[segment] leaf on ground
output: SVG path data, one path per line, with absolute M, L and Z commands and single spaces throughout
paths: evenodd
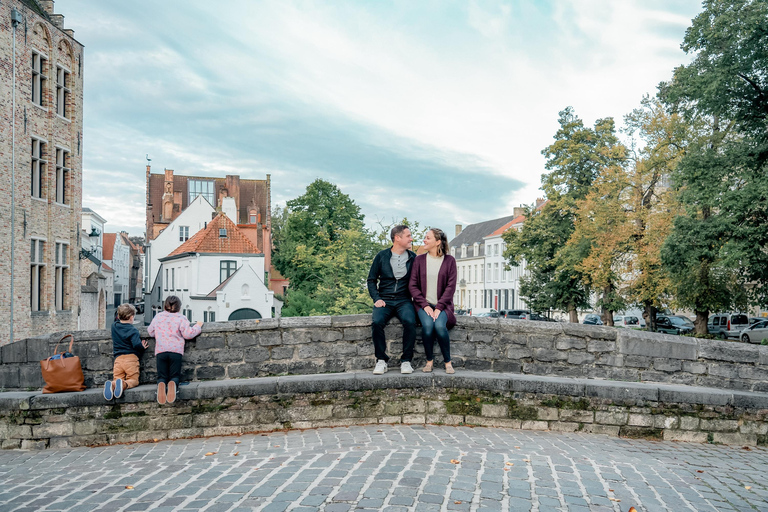
M 459 464 L 460 462 L 460 461 L 456 459 L 452 459 L 449 461 L 453 464 Z
M 746 491 L 747 490 L 751 490 L 752 486 L 745 486 Z
M 454 501 L 454 504 L 462 504 L 462 501 Z
M 620 502 L 621 500 L 616 498 L 610 497 L 609 496 L 609 500 L 616 502 Z
M 704 473 L 704 471 L 702 470 L 698 470 L 695 472 L 700 473 Z
M 276 448 L 281 446 L 279 445 L 274 445 L 275 448 L 276 446 Z
M 515 446 L 516 449 L 521 449 L 521 447 L 519 446 Z
M 614 492 L 614 490 L 613 489 L 609 489 L 609 492 Z
M 627 511 L 630 512 L 637 512 L 637 510 L 633 507 L 629 507 L 631 508 Z
M 237 452 L 236 452 L 232 455 L 234 456 L 238 456 L 239 455 L 239 451 Z
M 504 471 L 509 471 L 509 468 L 503 468 Z
M 506 465 L 509 466 L 514 466 L 514 463 L 510 462 L 506 462 Z
M 235 441 L 235 444 L 241 444 L 241 441 Z
M 157 442 L 160 440 L 157 438 L 155 438 L 154 437 L 153 442 Z
M 129 490 L 133 490 L 135 486 L 127 485 L 126 484 L 125 489 Z
M 523 462 L 530 462 L 530 459 L 523 459 Z
M 211 456 L 216 454 L 218 452 L 208 452 L 204 455 L 207 456 Z
M 747 451 L 751 451 L 751 448 L 748 446 L 743 446 L 742 449 Z

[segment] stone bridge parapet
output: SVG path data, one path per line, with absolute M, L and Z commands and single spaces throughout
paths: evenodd
M 539 376 L 680 384 L 730 390 L 768 392 L 768 347 L 725 341 L 706 340 L 609 327 L 503 319 L 460 317 L 451 334 L 451 349 L 454 366 L 459 369 Z M 187 342 L 184 358 L 182 381 L 199 381 L 275 376 L 350 372 L 371 369 L 374 361 L 369 314 L 331 317 L 301 317 L 213 323 L 205 324 L 201 336 Z M 37 390 L 43 386 L 39 362 L 51 354 L 60 334 L 27 339 L 0 348 L 0 390 Z M 87 387 L 96 387 L 111 377 L 113 358 L 109 331 L 80 331 L 75 333 L 74 351 L 81 359 Z M 142 360 L 141 383 L 155 382 L 154 341 L 143 327 L 139 332 L 151 343 Z M 401 328 L 396 320 L 385 329 L 391 365 L 396 366 L 401 349 Z M 417 373 L 424 360 L 423 349 L 417 341 L 415 363 Z

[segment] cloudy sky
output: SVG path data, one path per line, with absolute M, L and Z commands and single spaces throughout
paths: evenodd
M 678 47 L 691 20 L 701 9 L 700 0 L 529 0 L 495 1 L 409 0 L 332 2 L 171 0 L 167 1 L 56 0 L 55 8 L 85 47 L 84 204 L 108 219 L 109 229 L 144 234 L 146 154 L 155 173 L 169 167 L 180 174 L 215 176 L 231 174 L 260 179 L 271 173 L 273 206 L 299 196 L 316 177 L 335 183 L 361 206 L 369 225 L 404 217 L 453 232 L 453 225 L 473 223 L 510 214 L 513 206 L 535 202 L 545 164 L 540 151 L 552 142 L 559 111 L 569 105 L 590 125 L 603 116 L 620 120 L 663 80 L 668 79 L 674 67 L 690 60 Z

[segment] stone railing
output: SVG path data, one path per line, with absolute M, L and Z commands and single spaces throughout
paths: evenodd
M 642 382 L 659 382 L 748 391 L 768 391 L 768 347 L 731 342 L 706 340 L 607 327 L 517 320 L 459 317 L 457 326 L 451 331 L 451 349 L 454 366 L 460 369 L 532 375 Z M 290 374 L 309 374 L 350 372 L 372 368 L 374 361 L 369 314 L 349 316 L 268 319 L 205 324 L 201 336 L 186 343 L 182 381 L 196 381 L 259 377 Z M 59 335 L 27 339 L 0 348 L 0 388 L 29 390 L 43 387 L 39 361 L 50 355 Z M 74 352 L 81 358 L 87 386 L 96 387 L 111 377 L 113 360 L 111 340 L 107 331 L 82 331 L 75 333 Z M 394 320 L 386 330 L 390 365 L 396 365 L 401 351 L 401 326 Z M 153 383 L 156 376 L 153 352 L 154 342 L 142 327 L 142 336 L 150 340 L 150 348 L 142 359 L 141 383 Z M 417 342 L 414 365 L 418 371 L 424 360 L 422 345 Z

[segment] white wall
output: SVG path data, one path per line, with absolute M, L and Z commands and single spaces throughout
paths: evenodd
M 503 253 L 506 247 L 501 235 L 484 238 L 486 254 L 485 260 L 486 268 L 484 284 L 491 301 L 487 306 L 488 308 L 505 309 L 526 308 L 525 302 L 519 296 L 520 285 L 520 279 L 525 272 L 525 261 L 519 267 L 512 267 L 508 270 L 503 270 L 506 263 Z M 509 291 L 507 295 L 507 303 L 505 304 L 505 290 Z M 497 301 L 493 297 L 498 297 Z

